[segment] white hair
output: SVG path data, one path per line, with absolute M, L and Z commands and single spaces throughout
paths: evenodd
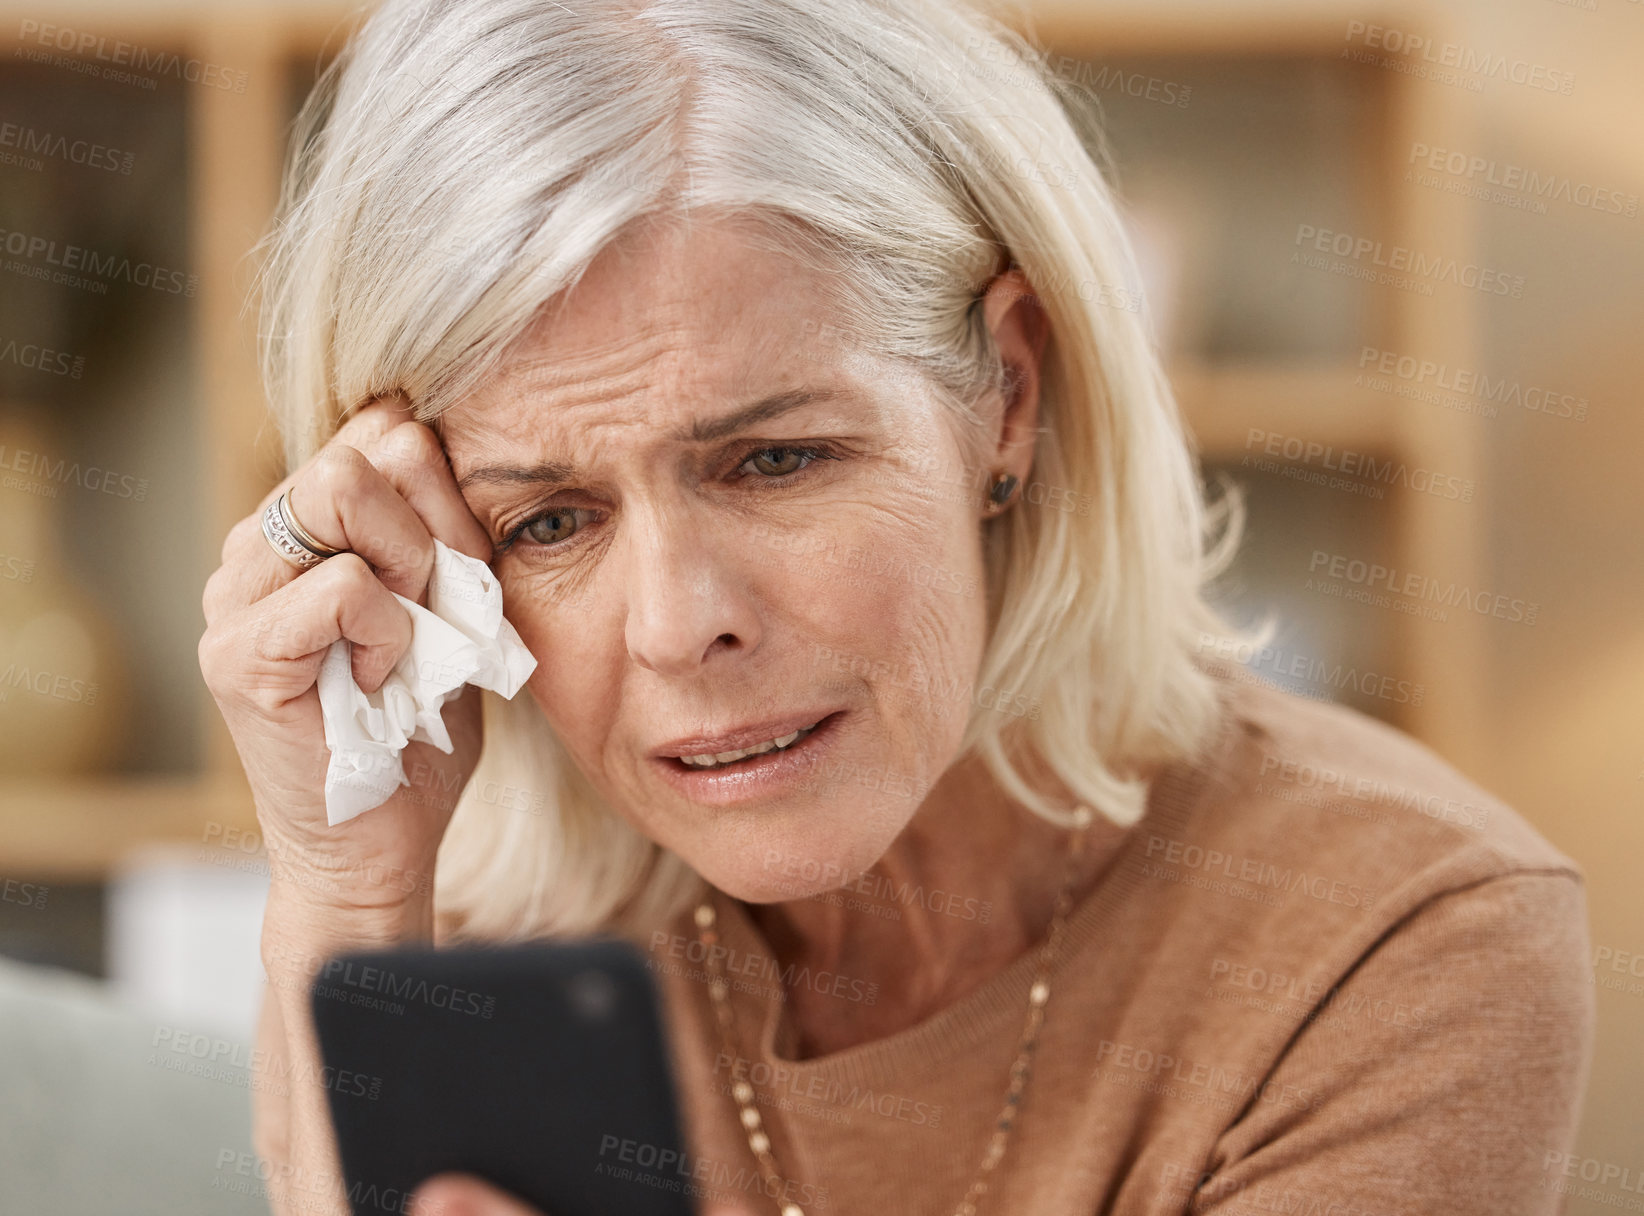
M 1053 823 L 1067 820 L 1012 764 L 1019 747 L 1039 757 L 1078 798 L 1125 827 L 1144 811 L 1147 767 L 1194 757 L 1208 740 L 1221 703 L 1205 650 L 1247 640 L 1211 608 L 1204 589 L 1230 560 L 1243 516 L 1234 492 L 1210 505 L 1134 290 L 1139 278 L 1118 208 L 1079 126 L 1079 100 L 1030 42 L 979 9 L 934 0 L 387 0 L 327 68 L 299 115 L 275 226 L 265 241 L 263 367 L 292 468 L 309 458 L 364 401 L 401 392 L 427 423 L 499 368 L 541 307 L 576 282 L 602 248 L 639 217 L 720 213 L 755 218 L 773 248 L 828 271 L 849 334 L 925 377 L 961 418 L 1007 378 L 976 299 L 995 274 L 1019 266 L 1033 285 L 1051 326 L 1041 391 L 1041 431 L 1026 498 L 985 528 L 990 633 L 976 686 L 1015 690 L 1028 715 L 971 705 L 960 754 L 978 753 L 1004 792 Z M 500 940 L 621 928 L 680 908 L 701 880 L 610 809 L 573 763 L 529 694 L 507 701 L 485 692 L 485 748 L 439 852 L 435 890 L 442 935 Z

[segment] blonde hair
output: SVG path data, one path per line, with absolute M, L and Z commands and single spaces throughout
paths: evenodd
M 1025 501 L 989 525 L 985 551 L 991 629 L 976 687 L 1010 688 L 1040 712 L 1018 716 L 972 704 L 960 754 L 976 751 L 1005 792 L 1051 822 L 1067 822 L 1014 764 L 1022 754 L 1041 760 L 1079 798 L 1124 827 L 1143 813 L 1148 767 L 1197 756 L 1220 712 L 1219 684 L 1200 657 L 1223 641 L 1246 642 L 1202 597 L 1232 556 L 1243 514 L 1232 491 L 1208 506 L 1169 386 L 1136 302 L 1139 278 L 1118 208 L 1079 126 L 1081 101 L 1026 38 L 964 3 L 908 0 L 387 0 L 324 72 L 298 117 L 275 226 L 264 241 L 262 365 L 293 469 L 320 448 L 354 407 L 401 391 L 428 423 L 499 367 L 541 306 L 577 281 L 598 252 L 638 217 L 720 213 L 757 218 L 774 248 L 828 271 L 848 333 L 925 377 L 960 416 L 1007 379 L 976 298 L 993 276 L 1014 265 L 1031 281 L 1051 327 L 1041 391 L 1042 430 Z M 529 694 L 507 701 L 485 692 L 485 748 L 439 852 L 435 897 L 444 937 L 500 940 L 631 927 L 680 910 L 701 880 L 606 806 L 566 753 Z M 1052 487 L 1068 510 L 1033 502 L 1033 486 Z

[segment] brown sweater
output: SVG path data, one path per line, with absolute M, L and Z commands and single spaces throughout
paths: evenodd
M 984 1216 L 1300 1213 L 1326 1215 L 1557 1213 L 1561 1161 L 1575 1134 L 1595 1030 L 1582 871 L 1519 816 L 1409 737 L 1352 711 L 1245 682 L 1230 686 L 1222 730 L 1202 766 L 1168 769 L 1096 887 L 1072 908 L 1033 1071 L 1010 1147 L 981 1206 Z M 823 984 L 843 1000 L 872 1001 L 871 977 L 780 975 L 769 946 L 740 905 L 721 900 L 741 1058 L 721 1053 L 690 914 L 650 935 L 648 958 L 664 994 L 691 1159 L 660 1180 L 645 1176 L 643 1149 L 627 1152 L 636 1178 L 774 1214 L 729 1093 L 733 1078 L 750 1079 L 776 1154 L 807 1216 L 949 1216 L 966 1193 L 999 1110 L 1028 1003 L 1031 951 L 934 1016 L 899 1034 L 799 1061 L 780 995 L 785 983 Z M 914 891 L 857 896 L 889 916 Z M 952 915 L 983 914 L 954 902 Z

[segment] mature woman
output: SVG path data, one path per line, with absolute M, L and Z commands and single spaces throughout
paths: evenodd
M 357 35 L 304 110 L 268 268 L 266 369 L 294 471 L 274 492 L 325 561 L 275 551 L 253 515 L 233 529 L 206 593 L 201 662 L 250 776 L 273 868 L 262 950 L 271 983 L 259 1040 L 292 1084 L 258 1092 L 257 1135 L 283 1211 L 344 1210 L 304 986 L 321 957 L 346 947 L 621 932 L 644 947 L 664 995 L 693 1167 L 710 1213 L 1551 1212 L 1585 1083 L 1592 1017 L 1581 872 L 1520 817 L 1411 740 L 1358 714 L 1235 679 L 1248 645 L 1201 598 L 1235 541 L 1238 515 L 1210 509 L 1131 290 L 1136 278 L 1113 199 L 1029 45 L 970 10 L 917 0 L 392 0 Z M 329 643 L 346 637 L 360 686 L 374 690 L 406 648 L 411 622 L 393 594 L 424 597 L 435 540 L 489 563 L 537 670 L 513 701 L 471 688 L 444 709 L 455 751 L 411 745 L 405 786 L 383 806 L 328 828 L 316 672 Z M 481 1180 L 447 1176 L 418 1195 L 451 1211 L 524 1212 Z

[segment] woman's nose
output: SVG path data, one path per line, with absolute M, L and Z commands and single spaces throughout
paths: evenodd
M 668 508 L 628 517 L 631 534 L 624 538 L 627 586 L 626 645 L 634 661 L 665 676 L 690 676 L 721 654 L 750 653 L 759 644 L 759 622 L 751 590 L 744 577 L 748 548 L 719 535 L 693 511 Z

